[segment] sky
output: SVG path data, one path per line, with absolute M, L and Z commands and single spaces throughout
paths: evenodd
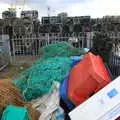
M 50 15 L 56 15 L 61 12 L 67 12 L 69 16 L 80 16 L 89 15 L 93 18 L 100 17 L 102 17 L 106 15 L 120 15 L 120 0 L 0 0 L 0 17 L 2 12 L 3 11 L 7 10 L 12 4 L 12 6 L 17 8 L 18 16 L 19 16 L 21 10 L 38 10 L 39 14 L 39 18 L 41 18 L 43 16 L 47 16 L 48 13 L 47 8 L 48 7 L 50 7 Z M 23 6 L 24 2 L 25 4 L 23 8 Z

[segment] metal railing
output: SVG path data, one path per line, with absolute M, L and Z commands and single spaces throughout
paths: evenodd
M 1 35 L 0 38 L 0 71 L 9 64 L 11 59 L 9 58 L 11 58 L 10 45 L 9 40 L 9 36 L 7 35 Z
M 80 33 L 66 34 L 54 33 L 34 34 L 18 35 L 20 36 L 16 35 L 12 36 L 12 38 L 10 41 L 11 58 L 11 62 L 15 64 L 24 63 L 24 62 L 31 63 L 39 57 L 41 56 L 39 51 L 41 47 L 46 46 L 50 44 L 58 42 L 65 41 L 69 43 L 75 47 L 80 48 L 92 48 L 92 42 L 94 34 L 94 32 L 82 32 Z M 114 78 L 119 75 L 120 75 L 120 39 L 120 32 L 114 33 L 116 32 L 108 32 L 107 34 L 111 39 L 117 43 L 117 44 L 118 45 L 114 46 L 113 56 L 111 61 L 109 65 L 108 65 L 113 76 L 113 78 Z
M 29 56 L 30 60 L 28 61 L 31 61 L 35 59 L 36 59 L 36 57 L 40 56 L 39 51 L 41 47 L 46 46 L 50 44 L 58 42 L 65 41 L 69 43 L 75 47 L 82 48 L 86 48 L 84 47 L 91 48 L 92 42 L 92 40 L 93 34 L 88 32 L 88 33 L 71 34 L 65 34 L 63 35 L 54 33 L 48 34 L 49 33 L 34 35 L 36 34 L 31 34 L 23 36 L 13 36 L 11 40 L 11 50 L 12 58 L 12 62 L 17 63 L 21 62 L 22 60 L 22 63 L 25 59 L 25 62 L 27 57 L 27 60 Z

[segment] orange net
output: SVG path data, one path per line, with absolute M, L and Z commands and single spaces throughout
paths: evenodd
M 0 112 L 2 113 L 7 106 L 10 105 L 10 104 L 15 106 L 28 108 L 29 112 L 31 116 L 32 120 L 38 120 L 39 115 L 38 114 L 35 109 L 34 109 L 31 107 L 32 105 L 24 101 L 23 97 L 21 96 L 20 92 L 10 81 L 6 80 L 0 80 Z

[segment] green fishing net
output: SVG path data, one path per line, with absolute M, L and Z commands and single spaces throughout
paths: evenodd
M 70 56 L 75 56 L 80 54 L 79 49 L 77 49 L 68 44 L 69 43 L 63 42 L 57 42 L 59 43 L 49 45 L 40 49 L 40 53 L 42 53 L 42 57 L 40 59 L 36 60 L 34 64 L 28 69 L 24 72 L 20 74 L 20 77 L 13 80 L 13 82 L 21 91 L 25 99 L 28 101 L 32 99 L 35 99 L 42 96 L 50 91 L 53 83 L 55 81 L 59 82 L 59 83 L 63 81 L 67 74 L 69 74 L 70 71 L 72 66 L 72 61 L 70 58 Z
M 19 78 L 13 80 L 13 83 L 20 89 L 26 100 L 36 99 L 37 98 L 49 92 L 54 81 L 62 82 L 68 73 L 70 72 L 71 68 L 72 60 L 70 58 L 64 57 L 58 57 L 54 58 L 50 58 L 39 64 L 35 64 L 30 68 L 21 74 Z
M 54 57 L 59 56 L 64 56 L 68 57 L 72 56 L 76 56 L 80 55 L 80 50 L 77 48 L 75 48 L 71 45 L 66 42 L 56 42 L 58 43 L 48 45 L 48 46 L 43 47 L 40 49 L 40 53 L 42 54 L 44 58 Z

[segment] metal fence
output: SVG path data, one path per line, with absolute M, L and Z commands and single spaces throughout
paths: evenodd
M 10 63 L 11 53 L 10 54 L 10 49 L 9 36 L 7 35 L 1 35 L 0 38 L 0 71 Z
M 112 40 L 114 44 L 113 43 L 113 47 L 112 56 L 110 62 L 108 65 L 110 71 L 112 75 L 113 80 L 114 79 L 120 75 L 120 32 L 110 32 L 106 34 L 112 39 Z
M 41 47 L 49 45 L 49 44 L 58 42 L 65 41 L 69 43 L 75 47 L 80 48 L 89 48 L 89 50 L 92 46 L 92 42 L 94 34 L 94 32 L 80 32 L 82 33 L 64 34 L 55 33 L 35 34 L 27 34 L 23 36 L 24 35 L 16 35 L 12 36 L 11 40 L 10 41 L 10 51 L 12 52 L 8 54 L 11 54 L 11 62 L 14 64 L 29 63 L 31 63 L 39 57 L 41 56 L 39 51 Z M 116 32 L 108 32 L 107 34 L 111 39 L 117 43 L 119 43 L 115 46 L 114 47 L 113 52 L 113 56 L 110 64 L 108 65 L 111 72 L 114 78 L 119 75 L 120 75 L 120 40 L 120 32 L 114 33 Z M 3 57 L 2 58 L 3 60 Z
M 112 60 L 111 61 L 108 65 L 110 71 L 113 79 L 114 79 L 120 75 L 120 56 L 112 56 Z
M 54 33 L 48 34 L 49 33 L 43 34 L 37 34 L 39 35 L 31 34 L 23 36 L 13 36 L 11 40 L 11 46 L 12 62 L 15 63 L 20 63 L 25 61 L 29 62 L 34 60 L 38 57 L 40 56 L 39 51 L 39 50 L 41 47 L 49 45 L 49 44 L 58 42 L 65 41 L 69 43 L 75 47 L 81 48 L 88 47 L 86 48 L 91 48 L 92 43 L 93 33 L 87 32 L 88 33 L 71 34 L 65 34 L 63 35 Z

